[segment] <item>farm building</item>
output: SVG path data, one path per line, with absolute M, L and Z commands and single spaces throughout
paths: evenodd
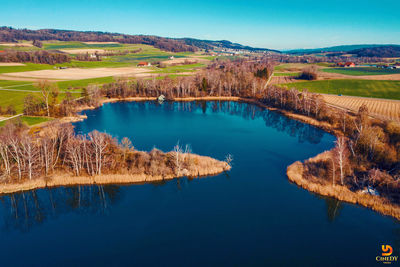
M 140 62 L 136 65 L 139 67 L 151 66 L 151 63 L 149 62 Z
M 346 67 L 355 67 L 356 66 L 354 62 L 347 62 L 343 65 Z

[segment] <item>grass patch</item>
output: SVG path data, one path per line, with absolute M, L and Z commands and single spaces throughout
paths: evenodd
M 0 66 L 0 73 L 5 73 L 20 72 L 31 71 L 49 69 L 54 69 L 55 67 L 54 65 L 42 64 L 29 63 L 25 63 L 24 62 L 25 66 Z
M 298 76 L 301 74 L 298 72 L 274 72 L 274 76 Z
M 24 99 L 28 94 L 32 94 L 38 97 L 42 96 L 41 95 L 39 91 L 37 93 L 31 92 L 11 91 L 0 91 L 0 106 L 4 108 L 10 105 L 14 106 L 18 114 L 23 112 L 23 107 Z M 58 101 L 60 101 L 65 97 L 65 93 L 60 93 L 58 99 Z M 80 92 L 71 92 L 73 96 L 78 97 L 80 96 Z
M 21 119 L 21 121 L 29 126 L 35 125 L 41 123 L 52 120 L 52 118 L 42 117 L 23 116 L 22 116 L 20 116 L 20 117 L 12 119 L 11 120 L 11 121 L 19 119 Z M 4 126 L 5 125 L 7 121 L 1 121 L 0 123 L 0 127 Z
M 68 49 L 94 49 L 99 48 L 97 49 L 113 48 L 117 47 L 119 48 L 123 47 L 123 45 L 118 43 L 108 44 L 107 43 L 101 44 L 87 44 L 82 42 L 70 41 L 63 41 L 59 42 L 44 43 L 42 47 L 46 50 Z
M 27 92 L 7 91 L 0 91 L 0 106 L 5 107 L 12 105 L 15 107 L 17 113 L 22 113 L 23 111 L 23 102 L 26 95 L 31 94 Z M 39 96 L 40 96 L 39 92 L 37 93 L 31 93 Z
M 274 67 L 274 71 L 278 72 L 282 72 L 289 71 L 287 72 L 294 71 L 300 71 L 304 68 L 313 65 L 311 64 L 293 63 L 288 63 L 286 64 L 281 64 L 277 66 Z
M 400 74 L 400 69 L 384 69 L 373 67 L 355 67 L 353 68 L 330 68 L 322 69 L 322 71 L 329 73 L 336 73 L 340 74 L 356 76 L 371 75 L 383 75 L 396 74 Z
M 25 123 L 30 126 L 33 125 L 45 122 L 51 120 L 51 118 L 43 117 L 37 117 L 25 116 L 21 116 L 21 120 Z
M 370 80 L 344 79 L 337 80 L 327 80 L 313 81 L 290 83 L 280 85 L 289 88 L 296 88 L 300 90 L 306 89 L 311 92 L 319 93 L 336 94 L 340 94 L 352 96 L 372 97 L 377 98 L 393 99 L 400 100 L 400 81 L 392 81 Z
M 111 76 L 107 77 L 95 78 L 90 79 L 74 80 L 57 82 L 57 84 L 60 90 L 64 90 L 72 88 L 81 88 L 86 86 L 90 84 L 99 84 L 110 83 L 116 80 Z
M 189 72 L 193 72 L 200 68 L 205 67 L 206 65 L 199 63 L 196 64 L 180 65 L 173 66 L 169 66 L 165 68 L 160 68 L 156 69 L 153 73 L 174 73 Z

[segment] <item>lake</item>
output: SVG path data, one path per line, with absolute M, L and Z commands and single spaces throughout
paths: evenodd
M 188 102 L 184 103 L 120 102 L 105 104 L 100 108 L 83 112 L 89 117 L 84 121 L 75 123 L 76 133 L 87 133 L 95 129 L 111 134 L 120 140 L 127 136 L 138 150 L 150 150 L 155 147 L 168 152 L 178 142 L 183 145 L 190 144 L 194 153 L 223 160 L 228 153 L 234 156 L 232 171 L 215 176 L 192 179 L 182 178 L 159 183 L 136 185 L 82 186 L 35 190 L 1 197 L 0 214 L 0 246 L 1 266 L 57 266 L 94 265 L 98 266 L 133 265 L 139 266 L 262 265 L 302 265 L 307 266 L 374 265 L 376 256 L 381 255 L 381 244 L 390 244 L 397 256 L 400 245 L 400 224 L 395 220 L 365 208 L 318 196 L 290 183 L 286 176 L 286 167 L 297 160 L 304 160 L 333 147 L 335 137 L 319 129 L 250 104 L 230 102 Z

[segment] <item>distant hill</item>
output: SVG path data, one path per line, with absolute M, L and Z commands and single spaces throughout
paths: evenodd
M 0 42 L 16 42 L 20 40 L 26 40 L 30 41 L 37 40 L 43 41 L 48 40 L 71 41 L 78 41 L 85 42 L 89 41 L 106 42 L 116 42 L 134 44 L 144 44 L 151 45 L 157 48 L 173 52 L 193 52 L 199 49 L 207 49 L 211 50 L 216 48 L 237 49 L 245 49 L 251 51 L 272 51 L 279 52 L 279 51 L 260 48 L 255 48 L 223 40 L 223 41 L 200 40 L 192 38 L 170 38 L 148 35 L 133 35 L 95 31 L 79 31 L 52 29 L 28 30 L 30 29 L 17 29 L 4 26 L 0 28 Z
M 225 40 L 216 41 L 206 40 L 202 40 L 190 38 L 183 38 L 179 40 L 183 40 L 186 44 L 198 47 L 204 49 L 206 49 L 211 50 L 216 48 L 235 49 L 241 50 L 256 51 L 261 52 L 265 51 L 269 51 L 278 53 L 282 53 L 280 51 L 271 49 L 261 48 L 256 48 L 248 46 L 245 46 L 237 43 L 233 43 L 229 41 Z
M 378 47 L 393 46 L 395 47 L 400 45 L 393 45 L 373 44 L 361 44 L 359 45 L 346 45 L 327 47 L 323 48 L 309 49 L 299 49 L 283 51 L 284 53 L 291 54 L 312 54 L 316 53 L 335 52 L 347 52 L 354 51 L 362 49 L 368 49 Z
M 388 45 L 390 46 L 384 46 L 374 47 L 364 48 L 353 50 L 347 53 L 352 54 L 358 57 L 374 57 L 389 58 L 393 58 L 400 57 L 400 46 Z

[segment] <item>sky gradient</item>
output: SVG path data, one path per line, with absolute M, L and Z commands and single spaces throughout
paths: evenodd
M 115 0 L 111 1 L 100 0 L 94 1 L 85 0 L 55 1 L 44 0 L 36 1 L 23 0 L 15 1 L 1 1 L 0 16 L 0 25 L 33 29 L 50 28 L 76 30 L 87 30 L 116 32 L 130 34 L 144 34 L 168 37 L 189 37 L 214 40 L 226 40 L 252 46 L 275 49 L 314 48 L 347 44 L 400 44 L 400 0 L 362 1 L 358 0 L 314 1 L 309 0 L 261 1 L 250 0 L 246 1 L 177 1 L 173 0 L 165 1 L 154 0 L 128 1 Z

